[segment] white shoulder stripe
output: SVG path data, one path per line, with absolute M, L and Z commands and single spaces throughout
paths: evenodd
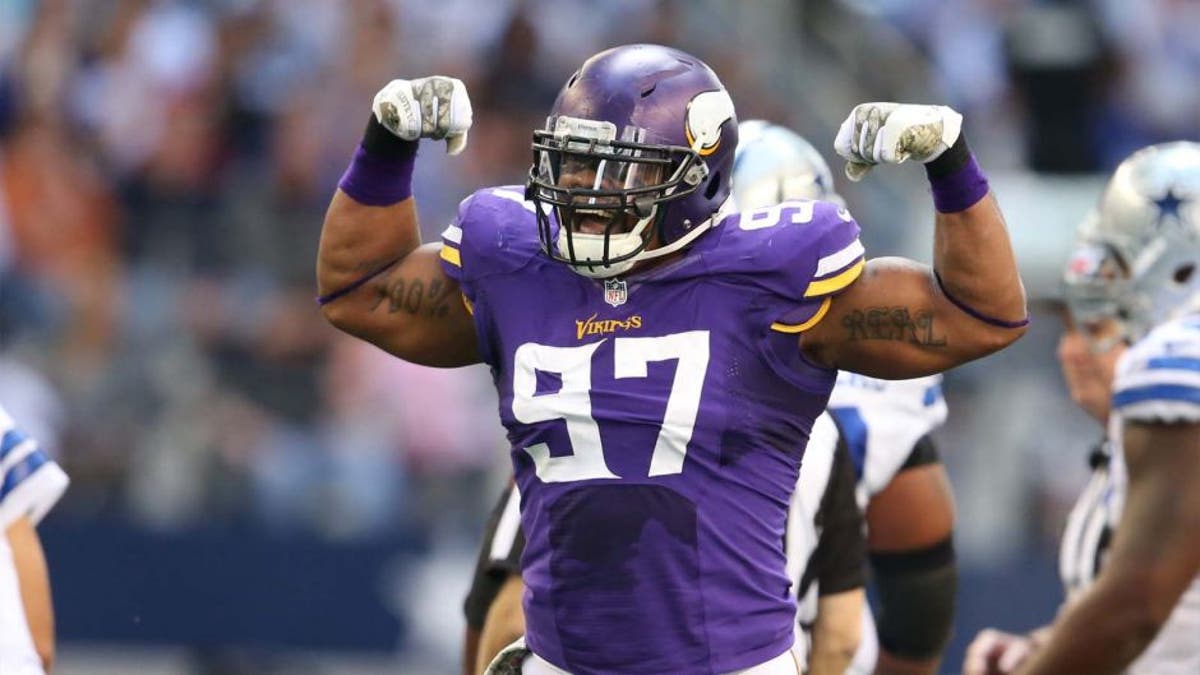
M 462 229 L 458 226 L 451 223 L 443 232 L 441 236 L 444 239 L 455 244 L 461 244 L 462 236 Z
M 860 241 L 856 238 L 852 243 L 836 253 L 823 257 L 819 260 L 814 277 L 819 278 L 841 270 L 855 261 L 865 253 L 864 248 Z

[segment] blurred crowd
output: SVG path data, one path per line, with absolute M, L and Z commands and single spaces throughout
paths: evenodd
M 705 58 L 728 84 L 743 118 L 764 117 L 790 124 L 816 140 L 830 138 L 849 105 L 866 99 L 941 100 L 965 112 L 972 140 L 988 168 L 1068 173 L 1101 171 L 1141 144 L 1200 134 L 1200 8 L 1189 0 L 962 0 L 763 0 L 754 3 L 712 0 L 6 0 L 0 3 L 0 400 L 59 457 L 75 481 L 62 510 L 71 518 L 114 516 L 161 528 L 244 524 L 344 538 L 436 524 L 474 531 L 507 462 L 487 371 L 433 371 L 404 364 L 326 327 L 314 305 L 313 268 L 324 208 L 366 121 L 372 94 L 390 78 L 446 73 L 466 80 L 477 113 L 467 155 L 449 160 L 434 143 L 422 146 L 415 187 L 427 238 L 448 222 L 458 201 L 481 185 L 523 182 L 531 130 L 541 124 L 559 85 L 589 53 L 613 44 L 648 40 L 678 46 Z M 847 192 L 860 220 L 868 224 L 927 206 L 922 189 L 886 178 Z M 927 223 L 918 220 L 867 233 L 884 251 Z M 964 381 L 962 400 L 1004 406 L 981 391 L 987 369 Z M 1062 395 L 1051 371 L 1030 374 L 1049 398 Z M 966 424 L 960 438 L 979 437 L 980 427 Z

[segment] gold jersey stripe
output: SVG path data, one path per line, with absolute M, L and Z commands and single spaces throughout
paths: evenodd
M 464 306 L 470 315 L 474 316 L 474 311 L 473 304 L 467 297 L 464 293 L 460 293 L 461 298 Z
M 821 321 L 829 310 L 832 301 L 832 297 L 826 297 L 813 317 L 800 324 L 786 324 L 778 322 L 771 323 L 770 329 L 783 333 L 794 334 L 803 332 L 811 328 Z
M 804 295 L 806 297 L 811 297 L 832 294 L 845 288 L 859 277 L 865 265 L 865 261 L 861 259 L 854 265 L 842 272 L 832 277 L 810 283 Z
M 460 251 L 443 243 L 440 253 L 440 257 L 455 266 L 462 267 Z

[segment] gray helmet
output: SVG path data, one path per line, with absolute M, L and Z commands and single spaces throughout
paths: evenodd
M 1162 322 L 1195 308 L 1200 297 L 1200 172 L 1200 142 L 1175 142 L 1145 147 L 1122 162 L 1111 177 L 1095 210 L 1080 224 L 1076 248 L 1064 273 L 1066 300 L 1076 321 L 1088 322 L 1114 317 L 1121 323 L 1125 340 L 1134 341 Z
M 844 205 L 844 200 L 834 191 L 833 176 L 826 162 L 810 143 L 790 129 L 761 120 L 749 120 L 739 124 L 739 142 L 733 168 L 733 193 L 736 206 L 742 211 L 771 206 L 790 199 L 824 200 Z

